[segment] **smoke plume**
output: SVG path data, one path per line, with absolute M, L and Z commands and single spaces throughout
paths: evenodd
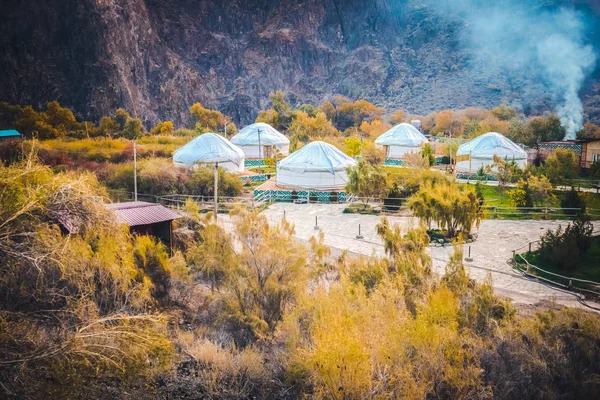
M 472 73 L 482 72 L 500 74 L 508 71 L 523 78 L 524 86 L 539 81 L 555 105 L 555 111 L 567 133 L 564 140 L 575 139 L 577 131 L 581 129 L 583 124 L 583 107 L 579 96 L 579 92 L 587 75 L 593 72 L 596 62 L 596 55 L 586 36 L 586 15 L 581 11 L 564 7 L 543 7 L 543 2 L 531 0 L 427 0 L 429 6 L 443 18 L 458 18 L 461 22 L 460 44 L 472 52 L 471 63 Z M 522 87 L 521 92 L 526 97 L 528 92 L 527 87 Z

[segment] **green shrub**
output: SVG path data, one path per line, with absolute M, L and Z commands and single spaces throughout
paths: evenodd
M 565 193 L 563 198 L 561 200 L 561 208 L 577 208 L 581 210 L 565 210 L 564 213 L 572 215 L 581 214 L 585 214 L 586 206 L 586 202 L 584 197 L 577 191 L 572 187 L 569 191 Z
M 539 253 L 541 258 L 546 261 L 553 264 L 559 268 L 566 271 L 574 271 L 577 267 L 582 253 L 588 250 L 591 246 L 591 239 L 593 230 L 593 226 L 587 219 L 581 218 L 571 224 L 563 231 L 561 225 L 554 231 L 550 229 L 541 237 Z
M 214 186 L 214 172 L 212 168 L 201 167 L 194 170 L 185 184 L 186 193 L 194 195 L 207 196 L 213 196 Z M 232 197 L 237 197 L 241 192 L 244 183 L 235 175 L 227 172 L 223 169 L 219 167 L 218 188 L 219 196 Z

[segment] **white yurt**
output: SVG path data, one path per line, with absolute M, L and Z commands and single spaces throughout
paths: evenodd
M 283 160 L 277 166 L 277 172 L 276 177 L 277 185 L 294 188 L 322 190 L 333 189 L 339 189 L 345 187 L 348 179 L 346 169 L 356 164 L 356 160 L 350 157 L 332 145 L 321 141 L 315 141 L 306 145 Z
M 475 173 L 483 166 L 492 166 L 494 162 L 494 155 L 508 161 L 514 160 L 521 168 L 527 167 L 527 153 L 518 145 L 499 133 L 494 132 L 490 132 L 477 137 L 459 147 L 456 154 L 457 158 L 456 171 L 460 173 Z
M 220 135 L 213 133 L 205 133 L 195 138 L 174 152 L 173 159 L 175 166 L 181 166 L 194 167 L 204 164 L 211 164 L 218 163 L 219 166 L 230 172 L 244 172 L 244 154 L 242 150 Z
M 407 153 L 420 153 L 423 145 L 428 142 L 427 138 L 416 128 L 412 124 L 402 123 L 395 126 L 381 135 L 375 141 L 376 146 L 383 146 L 386 151 L 386 158 L 395 159 L 402 159 Z
M 241 148 L 248 159 L 261 159 L 274 157 L 276 148 L 280 154 L 287 156 L 289 153 L 289 148 L 290 142 L 288 138 L 268 124 L 264 123 L 255 123 L 245 127 L 231 138 L 231 142 Z

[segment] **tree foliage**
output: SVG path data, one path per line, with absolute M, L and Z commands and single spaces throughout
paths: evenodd
M 359 197 L 365 208 L 369 202 L 377 198 L 382 198 L 387 193 L 388 187 L 388 183 L 386 173 L 379 166 L 371 165 L 361 159 L 356 165 L 347 169 L 348 179 L 346 186 L 346 191 Z
M 479 224 L 481 218 L 480 211 L 480 205 L 475 191 L 469 188 L 461 189 L 455 184 L 425 184 L 418 192 L 409 199 L 408 205 L 418 218 L 422 220 L 426 225 L 430 226 L 432 222 L 436 223 L 440 229 L 444 229 L 448 231 L 448 237 L 454 237 L 460 231 L 469 234 L 474 224 Z
M 224 117 L 222 113 L 218 111 L 209 109 L 206 108 L 199 103 L 195 103 L 189 108 L 190 113 L 195 119 L 195 128 L 201 132 L 216 132 L 220 128 L 224 127 Z
M 575 152 L 569 149 L 557 148 L 551 155 L 547 157 L 543 167 L 543 171 L 553 184 L 563 184 L 567 183 L 578 176 L 579 172 L 579 164 L 578 157 Z
M 588 250 L 591 246 L 591 239 L 593 230 L 593 226 L 587 218 L 582 217 L 567 226 L 564 231 L 560 225 L 556 230 L 549 229 L 541 236 L 539 254 L 542 259 L 560 268 L 562 271 L 569 272 L 576 270 L 578 264 L 582 254 Z

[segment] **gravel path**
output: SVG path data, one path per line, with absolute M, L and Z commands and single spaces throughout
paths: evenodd
M 511 258 L 512 250 L 538 239 L 545 230 L 567 224 L 563 221 L 544 221 L 522 220 L 518 221 L 496 220 L 483 220 L 479 228 L 474 230 L 478 235 L 478 239 L 470 244 L 472 262 L 465 262 L 468 271 L 475 280 L 482 281 L 490 274 L 496 293 L 512 299 L 514 303 L 522 305 L 533 305 L 543 302 L 553 302 L 566 306 L 587 308 L 580 303 L 574 295 L 526 278 L 512 270 L 507 261 Z M 296 228 L 296 238 L 302 241 L 306 241 L 317 232 L 315 224 L 325 233 L 325 242 L 337 253 L 346 250 L 354 254 L 373 255 L 384 255 L 384 249 L 382 243 L 376 235 L 375 226 L 380 221 L 380 217 L 370 215 L 342 214 L 345 205 L 275 203 L 263 212 L 271 223 L 278 223 L 285 213 L 287 219 L 294 223 Z M 451 246 L 442 247 L 430 246 L 434 269 L 437 273 L 442 274 L 452 250 Z M 404 230 L 418 225 L 418 220 L 412 217 L 388 217 L 391 223 L 399 224 Z M 226 228 L 232 229 L 228 216 L 220 217 L 220 221 Z M 363 239 L 355 239 L 360 225 Z M 466 257 L 470 245 L 464 245 Z M 595 222 L 596 229 L 600 228 L 600 222 Z

